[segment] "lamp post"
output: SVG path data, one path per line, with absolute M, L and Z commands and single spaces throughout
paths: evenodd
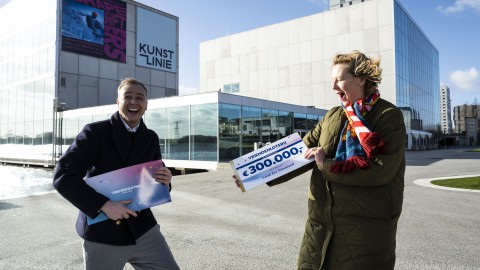
M 57 144 L 57 134 L 59 134 L 60 140 L 59 146 L 58 153 L 61 153 L 61 146 L 62 124 L 62 117 L 58 117 L 60 112 L 60 116 L 63 111 L 67 110 L 66 103 L 62 102 L 57 98 L 54 98 L 53 103 L 53 122 L 52 143 L 52 158 L 51 162 L 52 162 L 51 166 L 55 166 L 56 162 L 57 154 L 56 148 Z

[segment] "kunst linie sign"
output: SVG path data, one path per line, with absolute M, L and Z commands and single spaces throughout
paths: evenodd
M 177 21 L 172 19 L 150 11 L 141 8 L 137 8 L 137 38 L 136 53 L 137 65 L 171 72 L 177 72 Z

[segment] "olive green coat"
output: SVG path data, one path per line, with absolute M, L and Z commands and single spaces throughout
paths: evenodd
M 324 148 L 326 156 L 323 169 L 314 166 L 308 194 L 308 218 L 298 260 L 298 269 L 321 269 L 348 270 L 352 269 L 371 270 L 379 269 L 383 270 L 394 269 L 397 224 L 402 209 L 404 185 L 406 132 L 401 111 L 389 102 L 380 99 L 365 118 L 372 131 L 380 133 L 387 146 L 387 153 L 377 154 L 375 158 L 369 161 L 369 169 L 358 169 L 346 174 L 331 173 L 328 169 L 333 162 L 341 131 L 346 121 L 346 117 L 341 107 L 335 107 L 328 112 L 319 124 L 306 135 L 303 140 L 309 148 L 319 146 Z

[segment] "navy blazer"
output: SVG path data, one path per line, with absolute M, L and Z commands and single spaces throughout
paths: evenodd
M 80 210 L 77 220 L 76 229 L 79 236 L 86 240 L 114 245 L 128 245 L 135 244 L 137 239 L 158 223 L 149 208 L 138 212 L 138 216 L 124 220 L 118 225 L 111 219 L 87 226 L 86 215 L 94 219 L 98 214 L 100 209 L 109 199 L 96 191 L 85 183 L 84 178 L 94 176 L 129 166 L 160 159 L 161 155 L 158 136 L 155 132 L 147 128 L 142 119 L 137 130 L 133 142 L 117 110 L 110 119 L 86 125 L 58 162 L 55 170 L 53 184 L 58 192 Z

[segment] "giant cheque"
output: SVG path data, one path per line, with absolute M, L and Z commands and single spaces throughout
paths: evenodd
M 282 182 L 297 176 L 312 168 L 314 159 L 305 159 L 303 155 L 307 148 L 300 136 L 296 133 L 286 137 L 240 157 L 229 162 L 235 174 L 241 181 L 241 189 L 244 192 L 267 182 L 281 178 Z

